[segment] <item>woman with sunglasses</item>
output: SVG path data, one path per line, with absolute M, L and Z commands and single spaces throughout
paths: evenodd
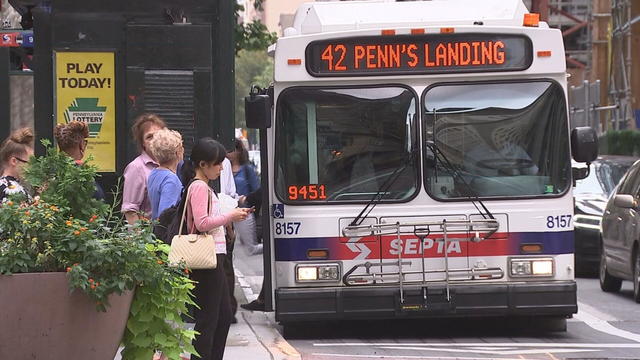
M 84 122 L 76 121 L 72 121 L 65 124 L 58 124 L 54 129 L 54 137 L 61 151 L 65 153 L 74 160 L 76 164 L 81 165 L 87 148 L 89 133 L 88 125 Z M 96 181 L 95 186 L 95 192 L 93 196 L 95 199 L 104 200 L 105 196 L 104 192 L 101 186 Z
M 18 197 L 18 194 L 22 194 L 22 200 L 31 201 L 31 195 L 21 184 L 23 172 L 23 168 L 33 154 L 33 144 L 34 136 L 32 130 L 28 128 L 22 128 L 12 133 L 9 138 L 5 139 L 0 146 L 0 160 L 2 168 L 2 175 L 0 178 L 0 202 L 4 203 L 10 200 L 8 199 L 14 196 Z

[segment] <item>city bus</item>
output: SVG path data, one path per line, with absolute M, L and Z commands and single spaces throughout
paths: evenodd
M 585 175 L 571 169 L 571 157 L 587 164 L 597 156 L 597 137 L 591 128 L 570 129 L 568 119 L 566 62 L 561 32 L 540 21 L 520 0 L 455 0 L 415 2 L 319 2 L 301 5 L 292 25 L 270 49 L 275 61 L 274 84 L 268 89 L 255 88 L 246 100 L 247 125 L 262 130 L 263 175 L 268 217 L 265 222 L 266 278 L 277 321 L 287 325 L 304 321 L 486 316 L 527 317 L 565 321 L 577 311 L 574 259 L 572 179 Z

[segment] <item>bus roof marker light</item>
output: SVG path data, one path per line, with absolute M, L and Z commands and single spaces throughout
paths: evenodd
M 287 60 L 288 65 L 300 65 L 302 64 L 302 60 L 299 58 L 292 58 Z
M 425 29 L 421 28 L 414 28 L 416 29 L 411 29 L 411 33 L 412 35 L 416 35 L 425 34 Z
M 440 28 L 440 33 L 444 34 L 448 34 L 456 32 L 455 31 L 455 29 L 451 27 Z
M 381 30 L 381 35 L 385 36 L 394 35 L 396 34 L 396 31 L 392 29 L 385 29 Z
M 528 27 L 538 27 L 539 25 L 539 14 L 535 13 L 525 13 L 524 16 L 523 22 L 523 26 Z
M 552 53 L 551 51 L 538 51 L 537 54 L 538 57 L 551 57 Z

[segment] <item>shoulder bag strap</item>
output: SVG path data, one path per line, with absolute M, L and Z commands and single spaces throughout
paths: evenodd
M 189 201 L 190 197 L 191 185 L 194 183 L 190 183 L 188 187 L 183 212 L 181 217 L 180 226 L 179 230 L 178 235 L 182 235 L 182 231 L 185 218 L 186 214 L 187 207 L 189 206 Z

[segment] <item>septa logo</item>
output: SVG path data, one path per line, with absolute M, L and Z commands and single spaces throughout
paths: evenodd
M 87 123 L 89 130 L 89 138 L 95 138 L 99 135 L 104 119 L 107 108 L 106 106 L 98 106 L 99 98 L 76 98 L 64 113 L 65 120 L 67 123 L 71 121 L 78 121 Z
M 425 238 L 421 240 L 416 238 L 407 238 L 400 240 L 396 238 L 390 241 L 389 254 L 397 257 L 401 251 L 404 258 L 405 257 L 436 257 L 444 254 L 444 241 L 440 239 Z M 462 255 L 463 251 L 459 241 L 452 239 L 448 241 L 447 248 L 447 254 L 457 255 Z

